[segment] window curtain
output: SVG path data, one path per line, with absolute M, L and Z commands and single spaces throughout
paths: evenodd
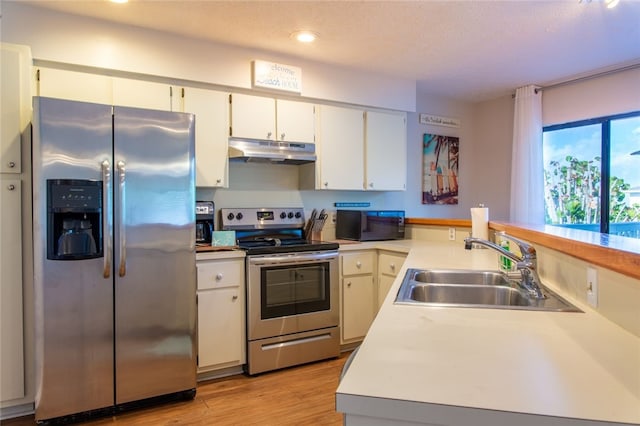
M 510 200 L 510 222 L 517 223 L 544 224 L 544 183 L 542 141 L 542 108 L 541 103 L 542 91 L 536 91 L 536 86 L 530 85 L 516 89 L 512 154 Z

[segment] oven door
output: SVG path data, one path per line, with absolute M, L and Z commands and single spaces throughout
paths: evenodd
M 247 256 L 248 316 L 248 339 L 253 340 L 337 326 L 339 322 L 338 297 L 338 251 L 323 251 L 253 256 Z

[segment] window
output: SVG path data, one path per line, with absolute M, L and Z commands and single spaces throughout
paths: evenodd
M 545 127 L 543 131 L 543 150 L 545 189 L 545 222 L 549 224 L 618 235 L 640 239 L 640 111 L 631 113 Z M 601 184 L 608 181 L 608 185 Z

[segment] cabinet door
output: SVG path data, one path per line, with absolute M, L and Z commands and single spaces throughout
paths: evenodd
M 0 63 L 1 68 L 0 75 L 0 89 L 1 93 L 0 102 L 1 121 L 0 126 L 0 173 L 20 173 L 22 168 L 21 163 L 21 135 L 27 128 L 31 118 L 31 98 L 30 94 L 31 70 L 29 49 L 23 46 L 9 45 L 2 43 Z
M 406 164 L 407 166 L 406 145 L 406 117 L 404 113 L 368 112 L 366 114 L 365 138 L 366 152 L 365 172 L 366 176 L 366 190 L 406 190 Z
M 392 285 L 396 278 L 395 276 L 385 275 L 380 274 L 378 281 L 378 286 L 377 309 L 379 310 L 387 296 Z
M 133 107 L 158 110 L 171 111 L 172 107 L 172 97 L 171 99 L 172 87 L 166 84 L 123 78 L 113 78 L 113 105 Z
M 234 137 L 241 137 L 255 139 L 264 139 L 275 140 L 276 130 L 276 122 L 275 99 L 241 94 L 232 94 L 231 107 L 231 135 Z
M 205 369 L 212 366 L 219 366 L 223 367 L 243 364 L 245 360 L 244 351 L 245 340 L 244 335 L 244 311 L 242 307 L 244 302 L 241 292 L 241 287 L 229 287 L 203 291 L 198 291 L 198 369 Z
M 229 118 L 229 102 L 227 93 L 188 87 L 184 89 L 183 106 L 185 112 L 194 113 L 196 117 L 195 149 L 196 169 L 196 187 L 228 187 L 228 140 Z
M 374 299 L 375 295 L 373 279 L 372 275 L 344 277 L 342 285 L 343 314 L 342 333 L 342 337 L 345 342 L 351 340 L 364 338 L 373 320 L 375 314 L 374 307 L 375 304 Z
M 1 380 L 0 387 L 0 394 L 3 401 L 21 398 L 25 396 L 24 379 L 23 328 L 22 270 L 21 183 L 19 175 L 0 175 L 0 233 L 2 237 L 0 241 L 0 306 L 0 345 L 2 352 L 0 359 Z
M 364 135 L 363 114 L 361 110 L 323 105 L 317 107 L 318 115 L 318 144 L 317 148 L 319 152 L 319 189 L 354 190 L 364 190 Z
M 113 104 L 113 93 L 112 78 L 104 75 L 94 74 L 72 71 L 49 68 L 39 68 L 37 72 L 37 95 L 44 97 L 48 97 L 87 102 L 97 103 L 110 105 Z
M 314 104 L 284 100 L 276 100 L 276 107 L 277 131 L 277 140 L 295 142 L 307 142 L 311 143 L 315 142 L 315 117 Z

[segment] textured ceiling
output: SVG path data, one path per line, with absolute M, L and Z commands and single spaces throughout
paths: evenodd
M 640 62 L 640 0 L 622 0 L 615 9 L 606 9 L 602 0 L 508 1 L 177 1 L 132 0 L 122 5 L 99 1 L 40 1 L 22 0 L 21 2 L 71 13 L 233 45 L 270 51 L 321 62 L 416 80 L 420 92 L 474 101 L 484 100 L 503 95 L 522 85 L 531 84 L 545 85 L 573 77 Z M 289 38 L 292 31 L 306 29 L 319 33 L 320 39 L 311 46 L 300 45 Z

